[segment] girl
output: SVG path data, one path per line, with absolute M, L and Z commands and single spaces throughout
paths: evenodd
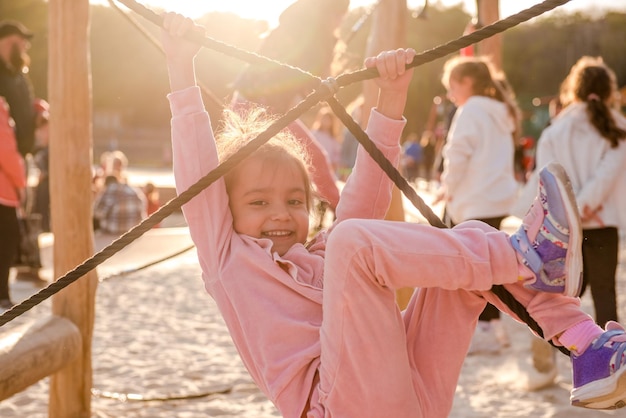
M 307 241 L 311 188 L 305 160 L 298 154 L 288 133 L 283 133 L 262 147 L 223 178 L 184 206 L 184 213 L 197 248 L 206 289 L 216 301 L 242 359 L 257 384 L 285 417 L 446 417 L 452 405 L 457 379 L 472 335 L 471 327 L 488 300 L 503 309 L 507 308 L 487 290 L 494 284 L 505 284 L 541 325 L 547 337 L 576 350 L 573 358 L 577 394 L 572 402 L 593 407 L 612 407 L 626 398 L 624 391 L 598 380 L 602 377 L 616 383 L 626 368 L 619 360 L 613 373 L 591 362 L 609 363 L 598 358 L 626 348 L 626 331 L 614 322 L 605 334 L 580 308 L 578 299 L 550 293 L 576 294 L 580 269 L 579 220 L 566 186 L 564 174 L 555 166 L 542 171 L 541 198 L 537 200 L 526 219 L 527 225 L 511 237 L 480 222 L 469 222 L 449 231 L 422 225 L 380 220 L 390 204 L 392 183 L 361 147 L 355 167 L 342 193 L 334 226 Z M 243 144 L 257 133 L 241 120 L 227 125 L 215 140 L 195 79 L 193 60 L 199 47 L 178 37 L 191 30 L 202 34 L 204 29 L 181 15 L 165 13 L 163 39 L 171 85 L 172 132 L 175 180 L 181 192 L 219 164 L 216 142 L 229 153 L 227 145 L 234 139 Z M 402 116 L 412 71 L 404 70 L 415 54 L 414 50 L 387 51 L 365 61 L 367 67 L 376 67 L 380 75 L 376 81 L 380 89 L 377 108 L 372 111 L 367 132 L 389 159 L 397 163 L 400 151 L 399 140 L 405 121 Z M 401 313 L 395 303 L 395 288 L 418 287 L 406 311 Z M 588 394 L 589 384 L 601 389 Z
M 516 198 L 518 188 L 514 171 L 515 138 L 520 121 L 520 113 L 510 91 L 505 89 L 504 78 L 495 71 L 490 61 L 484 57 L 456 57 L 446 61 L 442 82 L 447 89 L 449 99 L 457 106 L 443 151 L 444 165 L 442 180 L 446 203 L 446 212 L 453 225 L 472 219 L 479 220 L 499 229 Z M 494 352 L 509 345 L 508 337 L 500 320 L 500 311 L 489 303 L 480 317 L 469 353 Z
M 583 223 L 583 292 L 588 284 L 594 301 L 596 322 L 602 326 L 609 320 L 617 321 L 616 276 L 618 257 L 618 228 L 626 225 L 620 218 L 626 211 L 626 119 L 617 111 L 612 109 L 617 99 L 617 86 L 614 72 L 599 58 L 584 56 L 575 64 L 561 86 L 560 100 L 565 107 L 540 136 L 537 152 L 537 168 L 551 161 L 558 161 L 570 176 Z

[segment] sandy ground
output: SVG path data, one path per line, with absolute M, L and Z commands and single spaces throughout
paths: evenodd
M 93 341 L 93 380 L 92 417 L 148 417 L 152 418 L 235 417 L 279 417 L 278 412 L 253 383 L 238 357 L 224 324 L 213 302 L 204 292 L 194 249 L 151 267 L 110 278 L 115 271 L 130 270 L 188 247 L 189 241 L 186 228 L 166 228 L 116 255 L 98 270 L 100 277 L 110 277 L 98 285 L 96 319 Z M 531 334 L 526 327 L 505 316 L 504 321 L 512 345 L 498 354 L 468 356 L 457 387 L 455 400 L 450 418 L 495 417 L 596 417 L 623 416 L 624 411 L 592 411 L 569 406 L 571 367 L 565 355 L 557 353 L 558 373 L 556 384 L 546 389 L 533 392 L 526 390 L 525 385 L 531 376 L 530 349 Z M 0 418 L 39 418 L 47 416 L 49 382 L 47 378 L 10 398 L 0 402 Z M 49 299 L 4 327 L 9 327 L 49 314 L 51 305 Z M 622 235 L 619 278 L 619 294 L 622 300 L 626 292 L 626 239 Z M 18 301 L 37 291 L 31 284 L 12 280 L 12 289 Z M 587 293 L 583 299 L 584 309 L 590 312 L 592 304 Z M 620 316 L 626 319 L 626 304 L 621 303 Z M 517 221 L 512 218 L 506 227 L 514 227 Z

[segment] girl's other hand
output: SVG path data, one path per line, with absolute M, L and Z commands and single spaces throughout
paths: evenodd
M 603 222 L 601 216 L 600 218 L 599 213 L 602 209 L 602 205 L 595 210 L 590 209 L 588 206 L 584 206 L 584 207 L 581 214 L 580 215 L 583 222 L 591 221 L 595 221 L 597 223 L 602 227 L 604 227 L 605 226 Z
M 195 73 L 193 63 L 194 59 L 200 48 L 199 44 L 187 40 L 183 38 L 186 34 L 194 32 L 203 36 L 205 34 L 205 30 L 202 26 L 198 25 L 191 19 L 175 13 L 163 13 L 163 20 L 162 41 L 164 50 L 166 54 L 171 91 L 178 91 L 196 85 Z
M 389 92 L 406 93 L 413 74 L 413 68 L 407 69 L 406 66 L 411 63 L 416 54 L 415 50 L 411 48 L 401 49 L 382 52 L 375 57 L 370 57 L 365 60 L 365 66 L 368 68 L 376 67 L 380 75 L 374 80 L 380 89 Z
M 382 52 L 375 57 L 370 57 L 365 60 L 365 66 L 368 68 L 376 68 L 380 75 L 374 80 L 379 87 L 380 91 L 376 108 L 382 114 L 389 118 L 398 120 L 402 119 L 405 106 L 408 94 L 408 89 L 413 73 L 413 69 L 406 69 L 407 64 L 411 63 L 416 53 L 414 49 L 408 48 Z
M 204 27 L 198 25 L 191 19 L 179 14 L 171 12 L 162 14 L 163 20 L 162 41 L 164 49 L 169 60 L 188 60 L 193 59 L 198 52 L 200 48 L 198 44 L 187 40 L 183 38 L 187 33 L 196 32 L 204 36 L 205 32 Z

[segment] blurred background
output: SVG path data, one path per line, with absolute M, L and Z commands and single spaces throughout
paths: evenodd
M 120 4 L 105 0 L 96 0 L 91 5 L 91 55 L 93 98 L 93 154 L 96 159 L 103 151 L 117 149 L 124 151 L 134 166 L 165 167 L 170 165 L 168 90 L 167 71 L 163 54 L 126 16 L 137 19 L 144 31 L 159 39 L 158 29 Z M 626 85 L 626 1 L 596 1 L 574 0 L 564 6 L 505 32 L 502 38 L 502 65 L 525 113 L 524 135 L 536 138 L 548 120 L 547 103 L 558 91 L 559 84 L 573 64 L 583 55 L 601 56 L 616 73 L 620 87 Z M 145 0 L 141 3 L 157 11 L 166 9 L 186 14 L 205 26 L 210 37 L 250 51 L 256 51 L 263 36 L 277 21 L 279 14 L 293 1 L 281 0 L 268 2 L 248 1 Z M 407 45 L 420 52 L 460 37 L 469 23 L 476 20 L 477 1 L 465 1 L 408 1 Z M 29 53 L 32 59 L 30 76 L 37 96 L 47 100 L 48 24 L 46 0 L 0 0 L 0 17 L 19 20 L 35 33 Z M 408 120 L 407 133 L 434 129 L 446 111 L 442 107 L 445 91 L 439 80 L 446 57 L 417 68 L 405 114 Z M 372 20 L 367 17 L 376 3 L 370 0 L 352 0 L 349 14 L 342 23 L 339 36 L 343 42 L 336 54 L 335 74 L 361 69 Z M 204 48 L 198 59 L 199 80 L 223 103 L 228 103 L 234 80 L 246 63 Z M 500 18 L 541 2 L 537 1 L 500 1 Z M 355 84 L 341 90 L 337 97 L 346 105 L 361 92 L 361 84 Z

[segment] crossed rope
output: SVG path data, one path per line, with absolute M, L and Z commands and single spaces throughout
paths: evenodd
M 0 315 L 0 327 L 14 319 L 68 286 L 131 243 L 186 203 L 225 174 L 250 155 L 263 144 L 321 101 L 326 101 L 335 113 L 367 152 L 431 225 L 440 228 L 447 228 L 444 224 L 392 164 L 388 161 L 363 130 L 351 117 L 334 96 L 339 89 L 350 84 L 378 77 L 378 71 L 374 68 L 360 70 L 324 80 L 306 71 L 224 43 L 199 34 L 189 34 L 188 39 L 205 47 L 251 63 L 264 63 L 287 68 L 319 82 L 318 86 L 304 99 L 274 122 L 264 131 L 229 158 L 224 161 L 188 189 L 169 201 L 150 216 L 125 233 L 106 247 L 37 293 Z M 413 60 L 407 67 L 412 68 L 445 56 L 520 24 L 566 3 L 571 0 L 548 0 L 452 41 L 416 55 Z M 536 321 L 529 315 L 524 306 L 511 295 L 503 286 L 495 285 L 490 289 L 521 320 L 540 336 L 544 335 Z M 117 0 L 155 25 L 162 27 L 163 18 L 134 0 Z M 568 356 L 570 351 L 563 347 L 556 347 Z

